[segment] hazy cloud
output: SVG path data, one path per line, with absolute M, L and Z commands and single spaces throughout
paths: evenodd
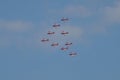
M 103 7 L 98 8 L 95 12 L 94 10 L 95 14 L 94 12 L 95 16 L 92 17 L 95 17 L 94 22 L 89 25 L 89 27 L 90 27 L 92 28 L 87 31 L 92 34 L 92 33 L 95 34 L 103 34 L 101 35 L 108 33 L 108 29 L 111 25 L 111 27 L 115 25 L 114 24 L 118 23 L 119 25 L 120 21 L 120 1 L 114 1 L 116 2 L 112 4 L 114 5 L 108 5 L 110 6 L 107 5 Z
M 64 13 L 71 16 L 84 17 L 90 16 L 91 14 L 90 10 L 84 6 L 78 5 L 68 5 L 70 6 L 66 6 L 63 11 L 63 13 Z
M 1 30 L 14 31 L 12 32 L 16 31 L 14 32 L 19 32 L 28 30 L 32 28 L 33 24 L 29 22 L 19 21 L 6 21 L 0 20 L 0 28 Z
M 118 1 L 112 6 L 108 6 L 104 8 L 104 16 L 107 21 L 114 22 L 120 22 L 120 1 Z
M 32 40 L 33 35 L 31 35 L 32 32 L 30 31 L 35 30 L 33 28 L 33 24 L 31 22 L 19 21 L 8 21 L 0 20 L 0 33 L 1 31 L 0 37 L 1 35 L 0 42 L 0 46 L 2 47 L 6 46 L 6 47 L 14 45 L 19 46 L 31 45 L 33 38 Z
M 95 11 L 92 12 L 90 9 L 85 7 L 86 6 L 76 5 L 69 5 L 65 7 L 63 8 L 65 9 L 60 10 L 62 14 L 61 15 L 65 14 L 65 15 L 73 17 L 86 17 L 91 16 L 89 15 L 95 14 L 95 16 L 93 15 L 92 18 L 93 16 L 92 20 L 95 20 L 91 23 L 87 23 L 88 26 L 85 25 L 86 23 L 84 20 L 85 24 L 84 23 L 81 25 L 86 27 L 77 26 L 71 26 L 74 25 L 74 21 L 72 25 L 64 25 L 62 26 L 58 29 L 53 29 L 52 24 L 50 25 L 47 23 L 46 25 L 46 21 L 44 27 L 36 28 L 32 22 L 28 22 L 17 20 L 19 21 L 8 21 L 0 20 L 0 31 L 4 33 L 1 34 L 2 36 L 0 40 L 0 46 L 6 46 L 10 45 L 10 46 L 14 44 L 18 46 L 34 46 L 38 45 L 37 46 L 41 45 L 40 42 L 40 41 L 43 37 L 46 38 L 50 38 L 51 40 L 51 42 L 61 42 L 70 40 L 71 41 L 76 42 L 76 41 L 81 39 L 85 36 L 102 33 L 106 33 L 107 26 L 115 22 L 120 22 L 120 1 L 118 1 L 112 6 L 107 6 L 102 8 L 102 11 L 100 8 L 100 12 L 99 14 L 99 10 Z M 57 33 L 53 36 L 48 36 L 47 33 L 48 30 L 51 30 L 56 32 Z M 68 36 L 64 36 L 60 34 L 62 32 L 60 31 L 65 31 L 69 32 Z M 20 32 L 18 36 L 16 33 L 16 32 Z M 52 27 L 48 28 L 48 25 Z M 27 31 L 27 34 L 25 32 L 24 34 L 22 33 Z M 95 17 L 97 16 L 99 16 L 100 17 Z M 89 18 L 88 22 L 90 20 Z M 87 35 L 84 35 L 85 33 Z M 92 13 L 95 12 L 97 13 Z M 41 26 L 43 25 L 38 25 Z

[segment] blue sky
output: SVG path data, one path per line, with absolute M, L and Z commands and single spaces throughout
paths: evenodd
M 120 0 L 59 0 L 61 1 L 53 0 L 0 0 L 0 79 L 3 80 L 120 80 L 120 41 L 120 4 Z M 73 44 L 69 50 L 65 52 L 59 51 L 59 47 L 55 48 L 51 47 L 49 43 L 44 44 L 39 41 L 44 37 L 52 38 L 52 41 L 57 41 L 61 43 L 61 44 L 69 40 L 73 42 Z M 58 34 L 51 37 L 46 35 L 47 30 L 52 30 L 58 32 L 65 30 L 71 33 L 67 36 L 62 36 Z M 59 19 L 63 17 L 69 17 L 71 20 L 66 23 L 62 23 Z M 55 23 L 59 23 L 62 25 L 60 29 L 53 29 L 52 26 Z M 70 51 L 74 51 L 78 53 L 78 55 L 74 57 L 67 56 Z

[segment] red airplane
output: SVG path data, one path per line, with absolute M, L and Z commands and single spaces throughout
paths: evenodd
M 44 39 L 44 38 L 40 41 L 43 42 L 48 42 L 50 40 L 48 39 Z
M 58 46 L 60 44 L 58 43 L 52 43 L 51 46 Z
M 48 35 L 55 34 L 55 32 L 48 31 L 47 35 L 48 33 Z
M 60 27 L 60 24 L 54 24 L 53 27 Z
M 70 54 L 69 52 L 69 56 L 76 56 L 78 54 L 74 52 L 71 52 Z
M 62 47 L 61 50 L 68 50 L 68 47 Z
M 66 42 L 65 45 L 68 46 L 73 44 L 70 42 Z
M 66 18 L 63 17 L 61 20 L 62 21 L 68 21 L 70 19 Z
M 62 35 L 69 34 L 69 32 L 62 31 L 61 33 Z

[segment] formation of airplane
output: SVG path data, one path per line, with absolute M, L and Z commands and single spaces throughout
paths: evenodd
M 64 46 L 60 48 L 60 50 L 65 51 L 69 50 L 69 45 L 70 47 L 73 43 L 69 41 L 68 40 L 65 44 L 64 42 Z M 61 25 L 56 23 L 52 25 L 52 27 L 60 29 L 58 27 L 62 26 Z M 43 42 L 47 42 L 52 41 L 48 38 L 44 38 L 40 41 Z M 51 45 L 52 47 L 57 46 L 59 46 L 59 43 L 58 42 L 55 42 L 51 43 Z M 49 31 L 48 30 L 47 35 L 51 35 L 56 34 L 56 30 L 55 32 L 53 31 Z M 69 18 L 63 18 L 65 17 L 61 18 L 61 21 L 64 22 L 69 21 Z M 69 34 L 69 32 L 63 31 L 59 34 L 66 36 L 65 35 Z M 75 52 L 71 52 L 67 55 L 72 56 L 74 56 L 78 54 Z

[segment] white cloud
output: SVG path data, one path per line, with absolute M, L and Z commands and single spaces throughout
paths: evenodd
M 91 15 L 91 13 L 89 9 L 83 6 L 79 5 L 68 5 L 70 6 L 66 6 L 63 11 L 63 13 L 65 13 L 67 15 L 81 17 L 86 17 Z
M 82 36 L 84 31 L 83 30 L 82 28 L 74 26 L 65 25 L 60 27 L 61 28 L 56 29 L 52 27 L 48 28 L 47 26 L 46 29 L 42 28 L 44 29 L 39 28 L 39 30 L 34 28 L 32 28 L 32 31 L 30 27 L 33 27 L 33 25 L 30 25 L 29 22 L 17 21 L 0 21 L 0 29 L 4 31 L 2 33 L 4 34 L 0 34 L 1 36 L 0 43 L 0 47 L 4 47 L 2 46 L 8 47 L 13 46 L 13 45 L 17 47 L 31 47 L 29 46 L 34 47 L 43 47 L 42 43 L 41 45 L 41 40 L 43 37 L 47 38 L 47 37 L 51 39 L 50 43 L 46 45 L 49 46 L 52 42 L 56 42 L 65 43 L 67 41 L 73 41 L 73 43 L 77 41 L 79 40 L 77 39 L 81 39 Z M 48 30 L 51 30 L 56 32 L 56 34 L 52 36 L 48 36 L 47 33 Z M 66 31 L 70 33 L 69 34 L 65 36 L 60 34 L 62 31 Z M 19 33 L 19 34 L 17 33 L 18 31 Z M 27 29 L 27 33 L 26 31 Z
M 33 35 L 30 34 L 32 33 L 31 30 L 35 31 L 34 30 L 33 27 L 32 29 L 33 25 L 31 22 L 19 21 L 8 21 L 0 20 L 0 33 L 1 31 L 0 37 L 1 35 L 0 42 L 0 47 L 8 47 L 13 45 L 20 46 L 24 46 L 22 45 L 26 46 L 24 45 L 28 46 L 32 44 L 32 39 L 33 41 L 32 37 L 33 39 Z
M 102 19 L 98 18 L 100 19 L 99 21 L 97 17 L 96 20 L 94 23 L 89 23 L 91 24 L 87 27 L 83 28 L 77 26 L 73 26 L 69 25 L 61 26 L 60 29 L 56 30 L 52 29 L 51 30 L 55 31 L 58 33 L 54 36 L 50 37 L 54 41 L 58 41 L 59 43 L 59 41 L 63 42 L 63 40 L 65 41 L 69 40 L 74 42 L 72 43 L 76 42 L 75 43 L 79 40 L 83 38 L 84 34 L 89 33 L 93 33 L 90 35 L 97 33 L 101 33 L 99 32 L 105 33 L 106 31 L 106 24 L 109 24 L 102 21 L 104 21 L 103 19 L 106 19 L 108 21 L 117 22 L 115 21 L 120 22 L 120 2 L 119 2 L 114 5 L 115 6 L 110 6 L 104 7 L 103 14 L 104 12 Z M 45 30 L 38 28 L 41 30 L 36 30 L 36 32 L 31 35 L 31 34 L 26 38 L 22 36 L 23 37 L 20 37 L 16 38 L 16 35 L 15 35 L 11 37 L 7 37 L 12 35 L 13 34 L 6 35 L 0 40 L 0 44 L 3 45 L 12 45 L 12 43 L 17 43 L 17 45 L 22 45 L 20 46 L 26 45 L 30 46 L 35 45 L 39 46 L 40 40 L 43 37 L 47 37 L 49 36 L 44 36 L 48 30 L 47 28 L 45 32 L 43 31 Z M 22 32 L 27 30 L 29 34 L 30 33 L 32 32 L 30 32 L 32 27 L 33 27 L 33 24 L 30 22 L 18 21 L 20 20 L 16 21 L 5 21 L 1 20 L 0 23 L 0 29 L 2 30 L 6 30 L 12 32 Z M 60 9 L 61 13 L 62 13 L 72 17 L 76 16 L 79 17 L 86 17 L 91 15 L 92 14 L 90 10 L 90 9 L 87 8 L 83 6 L 79 5 L 68 5 L 70 6 L 66 6 L 62 12 Z M 61 36 L 60 33 L 62 30 L 67 31 L 70 33 L 68 36 Z M 86 29 L 91 28 L 93 29 L 88 30 Z M 46 24 L 45 26 L 47 26 Z M 33 30 L 35 30 L 34 28 Z M 102 24 L 103 23 L 105 24 Z M 91 26 L 93 27 L 90 27 Z
M 1 30 L 14 31 L 12 32 L 16 31 L 14 32 L 19 32 L 28 30 L 32 28 L 33 24 L 29 22 L 19 21 L 6 21 L 0 20 L 0 28 Z
M 94 14 L 96 15 L 94 16 L 93 17 L 94 22 L 89 24 L 89 25 L 86 26 L 90 26 L 86 28 L 90 28 L 89 27 L 91 28 L 89 30 L 85 29 L 85 31 L 86 31 L 92 35 L 92 34 L 99 35 L 106 35 L 110 32 L 108 32 L 109 27 L 111 27 L 115 25 L 117 22 L 119 25 L 120 21 L 120 1 L 115 1 L 115 5 L 113 2 L 113 5 L 109 6 L 111 5 L 107 6 L 109 5 L 103 7 L 103 6 L 99 8 L 98 9 L 98 10 L 92 12 L 96 12 Z
M 107 21 L 114 22 L 120 22 L 120 1 L 119 1 L 115 3 L 116 4 L 112 6 L 108 6 L 104 8 L 104 17 Z

